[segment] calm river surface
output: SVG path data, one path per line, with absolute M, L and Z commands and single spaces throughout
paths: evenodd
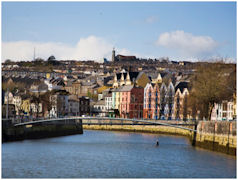
M 5 178 L 167 178 L 165 177 L 174 178 L 191 178 L 200 177 L 213 178 L 224 177 L 228 178 L 232 177 L 236 177 L 236 158 L 228 155 L 213 152 L 192 147 L 187 139 L 183 137 L 156 135 L 158 134 L 150 134 L 104 131 L 90 131 L 85 130 L 83 135 L 76 135 L 36 140 L 28 140 L 16 142 L 2 143 L 2 177 Z M 157 139 L 159 139 L 160 144 L 157 148 L 155 144 Z

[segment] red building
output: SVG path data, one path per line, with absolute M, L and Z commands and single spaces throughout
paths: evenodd
M 144 88 L 142 87 L 137 87 L 133 85 L 126 85 L 125 87 L 124 85 L 120 91 L 120 117 L 125 118 L 142 118 L 143 116 L 143 106 L 144 92 Z

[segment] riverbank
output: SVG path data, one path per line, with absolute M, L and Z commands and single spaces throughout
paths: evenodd
M 228 133 L 224 132 L 223 134 L 220 132 L 218 127 L 222 128 L 225 124 L 221 122 L 215 123 L 214 121 L 214 124 L 210 122 L 199 122 L 197 127 L 198 130 L 196 134 L 187 130 L 172 127 L 166 126 L 139 125 L 87 125 L 83 125 L 83 129 L 94 130 L 99 130 L 120 131 L 135 132 L 152 133 L 165 134 L 169 135 L 184 136 L 190 139 L 191 142 L 194 146 L 219 152 L 225 153 L 231 155 L 236 156 L 236 133 L 235 133 L 229 129 Z M 213 125 L 215 128 L 215 132 L 211 133 L 209 130 L 213 129 Z M 187 128 L 189 128 L 193 129 L 195 127 L 187 126 Z M 230 124 L 226 124 L 225 126 L 229 126 L 230 129 L 231 125 Z M 233 127 L 234 129 L 235 125 L 233 122 Z

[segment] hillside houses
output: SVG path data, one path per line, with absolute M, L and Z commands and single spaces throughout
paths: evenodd
M 14 73 L 9 70 L 4 71 L 2 80 L 4 84 L 4 108 L 7 103 L 14 109 L 14 113 L 16 117 L 21 116 L 28 117 L 32 119 L 39 117 L 45 118 L 52 117 L 77 116 L 87 115 L 129 118 L 140 118 L 157 120 L 161 119 L 168 120 L 185 120 L 197 118 L 202 118 L 197 111 L 194 114 L 189 106 L 189 102 L 191 91 L 191 77 L 194 71 L 190 69 L 186 70 L 181 68 L 191 65 L 186 63 L 178 65 L 181 69 L 170 69 L 165 66 L 157 66 L 155 61 L 151 60 L 149 64 L 142 61 L 137 67 L 136 63 L 132 65 L 129 63 L 119 64 L 122 62 L 115 62 L 115 64 L 102 64 L 90 62 L 70 62 L 64 61 L 67 65 L 53 68 L 52 72 L 40 72 L 34 71 L 30 72 L 20 71 L 15 71 Z M 230 100 L 221 102 L 220 104 L 216 104 L 212 112 L 212 120 L 232 120 L 235 116 L 235 106 L 234 98 Z M 6 94 L 6 88 L 10 88 L 10 92 Z M 151 70 L 150 66 L 154 66 L 153 71 Z M 171 64 L 176 67 L 176 62 Z M 18 83 L 18 87 L 12 87 Z M 36 98 L 33 102 L 33 97 Z M 21 68 L 16 66 L 15 68 Z

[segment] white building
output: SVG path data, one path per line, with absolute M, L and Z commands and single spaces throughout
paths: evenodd
M 9 103 L 7 104 L 13 104 L 13 100 L 14 96 L 13 93 L 6 91 L 5 94 L 4 100 L 5 104 Z
M 93 109 L 94 113 L 98 114 L 98 116 L 103 117 L 107 116 L 106 115 L 106 111 L 107 112 L 105 104 L 105 100 L 99 100 L 101 101 L 97 101 L 93 106 Z
M 12 102 L 13 100 L 13 104 L 15 105 L 16 112 L 16 115 L 20 115 L 20 111 L 19 113 L 22 104 L 22 100 L 21 96 L 14 96 Z
M 216 103 L 212 111 L 211 120 L 216 120 L 220 121 L 225 120 L 233 120 L 233 112 L 234 114 L 233 108 L 234 104 L 233 101 L 222 101 L 222 103 L 218 104 Z
M 105 106 L 107 111 L 110 110 L 114 109 L 112 107 L 112 93 L 109 93 L 105 98 Z
M 30 104 L 30 109 L 32 112 L 33 113 L 42 113 L 42 103 L 37 104 L 33 103 Z

